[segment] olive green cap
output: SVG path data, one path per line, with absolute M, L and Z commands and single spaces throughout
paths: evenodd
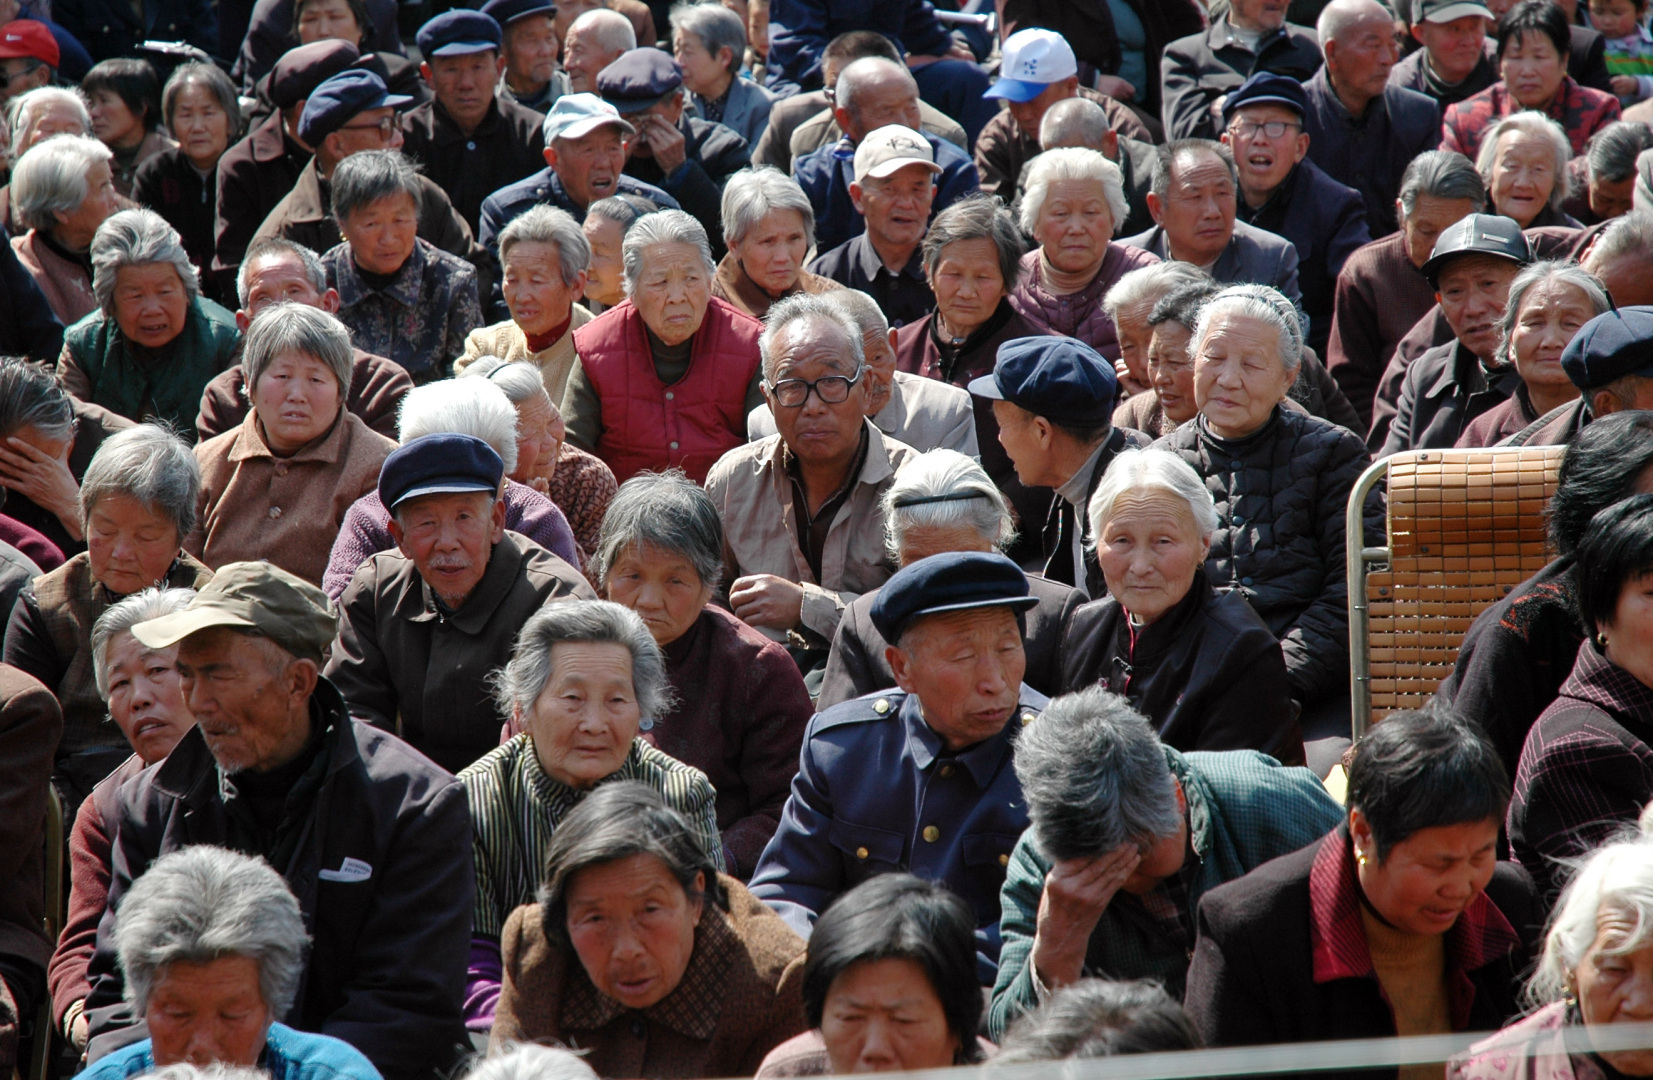
M 211 582 L 199 590 L 184 610 L 132 626 L 132 635 L 148 648 L 167 648 L 200 631 L 216 627 L 231 627 L 257 632 L 296 656 L 320 664 L 337 633 L 337 618 L 328 597 L 319 588 L 265 561 L 228 563 L 217 571 Z

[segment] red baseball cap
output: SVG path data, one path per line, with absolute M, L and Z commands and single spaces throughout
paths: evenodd
M 16 19 L 0 28 L 0 59 L 21 58 L 33 58 L 55 69 L 59 65 L 60 57 L 59 45 L 48 27 L 42 22 L 25 19 Z

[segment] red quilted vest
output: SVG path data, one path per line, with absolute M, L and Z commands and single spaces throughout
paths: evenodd
M 747 442 L 745 392 L 760 363 L 758 343 L 763 324 L 714 296 L 695 335 L 688 370 L 679 381 L 667 387 L 656 374 L 642 319 L 631 301 L 623 302 L 574 332 L 574 344 L 584 372 L 601 401 L 603 430 L 594 450 L 621 483 L 641 471 L 680 467 L 696 484 L 703 483 L 710 468 L 725 452 Z

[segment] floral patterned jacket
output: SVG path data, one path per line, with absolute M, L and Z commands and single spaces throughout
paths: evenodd
M 341 304 L 336 316 L 349 328 L 354 345 L 364 351 L 389 358 L 407 370 L 417 384 L 447 375 L 453 361 L 463 353 L 466 335 L 483 324 L 475 271 L 471 264 L 416 238 L 414 251 L 384 289 L 372 288 L 351 256 L 348 242 L 333 247 L 322 258 L 330 285 L 338 291 Z

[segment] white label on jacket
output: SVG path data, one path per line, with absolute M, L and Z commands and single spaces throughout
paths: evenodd
M 338 870 L 321 870 L 318 875 L 321 881 L 338 882 L 359 882 L 368 880 L 372 873 L 371 865 L 361 860 L 351 857 L 346 857 Z

